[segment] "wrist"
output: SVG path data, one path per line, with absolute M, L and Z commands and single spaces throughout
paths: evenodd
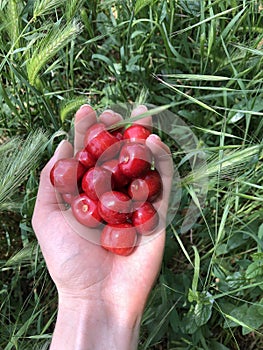
M 99 350 L 103 349 L 116 350 L 133 350 L 137 349 L 140 325 L 141 315 L 132 314 L 124 314 L 120 309 L 118 313 L 115 308 L 112 308 L 101 300 L 94 300 L 94 298 L 87 298 L 83 299 L 78 297 L 59 295 L 59 302 L 57 320 L 50 350 L 59 350 L 63 348 L 65 350 Z

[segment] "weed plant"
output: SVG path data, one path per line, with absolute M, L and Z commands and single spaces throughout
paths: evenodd
M 38 184 L 39 172 L 61 139 L 67 137 L 75 111 L 83 103 L 89 103 L 98 110 L 129 101 L 167 107 L 190 127 L 198 139 L 197 148 L 206 156 L 206 167 L 191 171 L 188 165 L 189 157 L 166 136 L 161 135 L 170 146 L 181 177 L 182 198 L 179 209 L 167 229 L 166 247 L 160 275 L 150 296 L 142 321 L 139 349 L 200 350 L 254 350 L 263 348 L 263 118 L 262 72 L 263 48 L 263 3 L 259 0 L 130 0 L 126 1 L 46 0 L 27 1 L 19 0 L 0 0 L 0 122 L 0 231 L 1 235 L 0 262 L 0 350 L 47 349 L 51 339 L 56 313 L 56 292 L 47 270 L 31 226 L 31 220 Z M 185 232 L 179 228 L 192 200 L 200 214 L 194 225 Z M 207 187 L 206 199 L 201 204 L 196 184 L 202 181 Z

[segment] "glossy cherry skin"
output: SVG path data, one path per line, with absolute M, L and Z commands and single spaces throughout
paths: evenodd
M 131 208 L 131 200 L 128 195 L 118 191 L 109 191 L 111 192 L 106 192 L 101 195 L 98 206 L 99 213 L 103 219 L 105 221 L 110 224 L 117 224 L 124 223 L 130 219 L 132 213 Z
M 121 172 L 118 159 L 111 159 L 101 164 L 101 168 L 102 167 L 110 171 L 112 174 L 114 184 L 114 188 L 119 189 L 125 186 L 129 183 L 129 179 Z
M 157 212 L 151 203 L 147 202 L 145 202 L 141 204 L 140 203 L 136 203 L 135 208 L 135 210 L 132 215 L 132 223 L 133 225 L 136 229 L 139 234 L 144 235 L 148 235 L 152 233 L 152 232 L 157 226 L 159 222 L 159 216 Z
M 113 184 L 112 175 L 110 171 L 101 167 L 97 166 L 92 168 L 91 168 L 83 175 L 81 186 L 82 184 L 82 189 L 90 198 L 94 200 L 98 200 L 103 193 L 106 192 L 111 191 L 113 187 Z
M 135 228 L 129 223 L 122 223 L 124 224 L 110 225 L 106 225 L 103 229 L 101 234 L 100 243 L 103 248 L 115 254 L 120 255 L 126 256 L 132 253 L 135 247 L 137 240 L 137 233 Z
M 84 146 L 91 154 L 96 160 L 100 158 L 103 153 L 103 159 L 111 159 L 116 155 L 119 150 L 118 144 L 119 140 L 109 132 L 106 130 L 106 126 L 102 123 L 98 123 L 91 126 L 86 132 L 84 139 Z
M 135 142 L 129 142 L 125 143 L 121 149 L 119 157 L 119 166 L 121 171 L 126 177 L 131 178 L 135 178 L 143 176 L 149 171 L 151 167 L 152 157 L 151 151 L 149 149 L 146 145 Z
M 128 193 L 131 198 L 136 201 L 146 201 L 152 202 L 156 200 L 161 193 L 162 191 L 162 180 L 160 175 L 158 171 L 156 169 L 154 170 L 149 170 L 144 177 L 133 180 L 130 184 L 128 189 Z
M 101 225 L 102 219 L 100 215 L 99 214 L 98 209 L 97 202 L 91 199 L 84 193 L 82 193 L 74 198 L 74 199 L 71 203 L 71 207 L 73 214 L 78 221 L 82 224 L 88 227 L 95 228 Z
M 126 129 L 123 134 L 123 139 L 127 139 L 131 141 L 132 142 L 137 142 L 144 143 L 145 141 L 151 133 L 147 128 L 143 126 L 138 124 L 134 124 Z
M 50 174 L 50 180 L 52 184 L 58 192 L 63 193 L 76 193 L 78 188 L 78 183 L 81 179 L 85 171 L 85 167 L 77 160 L 73 158 L 65 158 L 57 161 L 52 168 Z
M 76 159 L 81 163 L 88 169 L 95 166 L 96 162 L 95 158 L 93 157 L 89 151 L 85 148 L 76 153 L 75 158 Z

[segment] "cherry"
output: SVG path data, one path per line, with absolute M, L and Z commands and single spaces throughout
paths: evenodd
M 118 191 L 112 191 L 103 193 L 101 197 L 98 205 L 99 213 L 106 222 L 110 224 L 114 224 L 125 223 L 131 216 L 131 200 L 128 195 Z
M 120 255 L 126 256 L 132 253 L 135 247 L 137 240 L 137 236 L 136 229 L 129 223 L 121 223 L 123 224 L 111 225 L 106 225 L 102 231 L 100 241 L 101 246 L 105 249 L 115 254 Z
M 63 193 L 76 193 L 78 186 L 78 181 L 80 181 L 85 171 L 85 167 L 76 159 L 72 158 L 64 158 L 57 161 L 52 168 L 50 174 L 50 180 L 52 184 L 58 192 Z
M 152 157 L 151 152 L 146 145 L 135 142 L 131 142 L 123 145 L 120 152 L 119 159 L 119 166 L 122 173 L 129 178 L 135 178 L 143 176 L 149 171 L 151 167 Z
M 89 151 L 85 148 L 76 153 L 75 158 L 76 159 L 81 163 L 88 169 L 94 166 L 96 162 L 95 158 L 94 158 Z
M 102 167 L 110 171 L 111 171 L 113 179 L 114 185 L 114 187 L 119 188 L 121 188 L 125 186 L 129 183 L 129 179 L 121 172 L 119 165 L 118 159 L 111 159 L 101 164 Z
M 123 140 L 123 128 L 119 128 L 117 129 L 116 129 L 112 131 L 111 130 L 111 134 L 115 137 L 120 141 Z
M 135 210 L 132 215 L 132 223 L 133 225 L 136 229 L 139 234 L 144 235 L 148 235 L 152 233 L 152 232 L 157 226 L 159 222 L 159 216 L 157 212 L 151 203 L 147 202 L 142 203 L 144 204 L 138 203 L 135 204 Z
M 109 159 L 115 156 L 119 149 L 118 145 L 112 146 L 120 141 L 109 132 L 106 130 L 106 126 L 102 123 L 98 123 L 91 126 L 86 132 L 84 139 L 84 146 L 91 154 L 96 160 L 100 158 L 103 154 L 103 159 Z M 104 151 L 109 150 L 106 152 Z
M 98 209 L 97 202 L 91 199 L 84 193 L 82 193 L 74 198 L 71 204 L 71 206 L 73 214 L 78 221 L 82 224 L 89 227 L 93 228 L 98 227 L 101 223 L 102 219 L 99 214 Z
M 110 171 L 104 168 L 97 166 L 89 169 L 84 175 L 82 179 L 82 183 L 81 183 L 83 191 L 92 199 L 94 200 L 98 200 L 103 193 L 108 191 L 112 191 L 113 185 L 112 175 Z
M 128 139 L 133 142 L 137 142 L 144 143 L 147 138 L 151 133 L 147 128 L 141 125 L 137 124 L 133 125 L 132 125 L 125 130 L 123 134 L 123 139 Z
M 156 169 L 154 170 L 149 170 L 144 177 L 140 178 L 138 178 L 132 181 L 129 186 L 128 191 L 129 196 L 134 200 L 139 201 L 143 201 L 147 200 L 147 201 L 151 202 L 155 201 L 162 191 L 162 180 L 160 175 L 158 171 Z

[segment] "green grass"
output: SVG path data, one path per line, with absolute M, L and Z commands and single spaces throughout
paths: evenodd
M 0 224 L 1 243 L 0 254 L 0 350 L 47 349 L 50 341 L 56 315 L 56 291 L 48 274 L 31 226 L 31 220 L 38 183 L 39 171 L 51 155 L 58 142 L 70 130 L 74 113 L 81 104 L 88 102 L 98 110 L 129 101 L 136 103 L 144 102 L 158 106 L 169 105 L 172 113 L 180 118 L 197 138 L 194 150 L 184 141 L 186 148 L 181 147 L 184 133 L 177 123 L 178 119 L 171 120 L 170 132 L 178 137 L 179 144 L 160 131 L 160 135 L 171 148 L 180 178 L 181 199 L 177 212 L 167 230 L 166 248 L 160 275 L 148 302 L 142 321 L 139 349 L 214 350 L 250 350 L 263 348 L 263 161 L 263 72 L 263 3 L 259 0 L 243 0 L 111 1 L 66 1 L 60 0 L 27 2 L 20 0 L 4 1 L 0 2 L 0 119 L 1 123 L 0 134 Z M 198 212 L 198 218 L 190 230 L 182 231 L 182 223 L 192 205 Z M 191 159 L 197 159 L 201 151 L 207 162 L 199 168 L 190 166 Z M 199 183 L 206 187 L 205 197 L 200 195 Z M 171 207 L 176 204 L 175 196 L 171 201 Z

